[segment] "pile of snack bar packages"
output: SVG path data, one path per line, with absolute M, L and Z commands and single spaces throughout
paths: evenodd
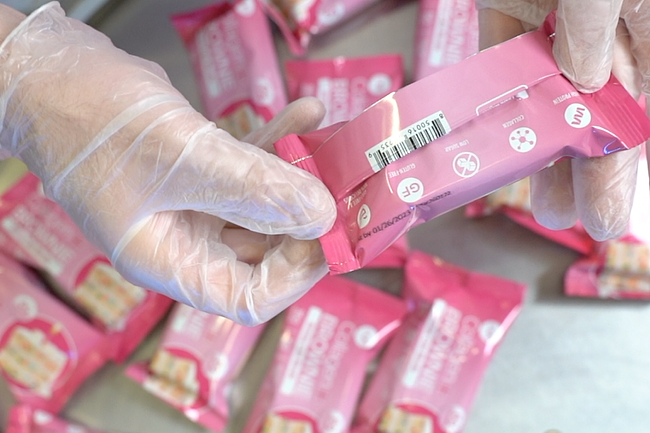
M 361 207 L 335 226 L 356 227 L 348 256 L 340 252 L 345 242 L 336 237 L 322 244 L 332 272 L 277 319 L 282 321 L 282 334 L 243 431 L 247 433 L 314 432 L 461 433 L 486 367 L 521 308 L 525 287 L 520 283 L 464 269 L 408 247 L 403 224 L 423 223 L 446 209 L 430 210 L 440 202 L 467 201 L 466 215 L 473 218 L 502 213 L 540 234 L 584 255 L 566 274 L 567 295 L 621 298 L 650 296 L 648 212 L 648 179 L 645 161 L 641 161 L 638 195 L 628 237 L 596 244 L 579 225 L 564 231 L 549 231 L 538 225 L 530 213 L 528 178 L 516 182 L 489 172 L 505 189 L 481 180 L 489 189 L 476 201 L 447 188 L 421 204 L 422 182 L 410 174 L 395 188 L 406 208 L 377 221 L 383 201 L 370 207 L 362 203 L 379 189 L 370 176 L 388 166 L 390 179 L 418 171 L 417 160 L 405 155 L 456 128 L 453 109 L 427 117 L 400 132 L 399 143 L 376 138 L 379 147 L 363 154 L 372 170 L 365 181 L 351 178 L 346 168 L 328 174 L 350 185 L 333 194 L 348 208 Z M 218 316 L 206 314 L 126 282 L 85 239 L 62 210 L 44 196 L 38 180 L 27 172 L 0 197 L 0 369 L 16 401 L 10 415 L 8 433 L 90 431 L 56 416 L 80 385 L 107 362 L 123 363 L 159 321 L 167 322 L 153 359 L 124 366 L 125 374 L 151 393 L 212 432 L 224 431 L 231 419 L 229 396 L 236 379 L 266 326 L 244 327 Z M 316 96 L 328 110 L 320 127 L 350 137 L 340 122 L 359 122 L 387 105 L 404 104 L 397 96 L 382 105 L 377 101 L 394 92 L 406 98 L 402 58 L 398 55 L 306 60 L 310 40 L 369 7 L 378 0 L 277 0 L 267 3 L 243 0 L 234 3 L 223 1 L 171 18 L 190 55 L 205 115 L 239 139 L 266 123 L 291 101 L 303 96 Z M 449 68 L 478 51 L 477 13 L 471 0 L 419 0 L 413 82 L 452 70 L 442 82 L 450 83 L 459 72 Z M 508 101 L 529 100 L 542 91 L 559 92 L 555 106 L 567 100 L 578 101 L 577 118 L 567 119 L 568 127 L 578 130 L 586 106 L 598 122 L 597 102 L 581 98 L 565 80 L 537 87 L 533 71 L 547 77 L 557 77 L 546 37 L 532 34 L 515 43 L 523 52 L 546 56 L 542 61 L 522 62 L 520 74 L 531 83 L 475 109 L 475 116 L 509 109 Z M 402 292 L 399 297 L 338 275 L 361 267 L 403 269 Z M 511 133 L 512 148 L 523 155 L 545 136 L 541 126 L 535 135 L 524 129 Z M 478 155 L 467 152 L 452 162 L 458 176 L 468 178 L 479 171 Z M 280 67 L 272 35 L 275 25 L 295 57 Z M 636 146 L 647 137 L 650 129 L 641 122 L 618 133 Z M 302 155 L 278 143 L 278 154 L 289 161 Z M 469 144 L 469 140 L 459 139 L 439 148 L 449 153 Z M 539 170 L 553 161 L 540 158 L 517 173 Z M 500 131 L 524 118 L 524 114 L 507 114 Z M 485 83 L 481 82 L 466 97 L 485 98 Z M 627 96 L 605 91 L 601 99 Z M 608 132 L 617 129 L 605 123 Z

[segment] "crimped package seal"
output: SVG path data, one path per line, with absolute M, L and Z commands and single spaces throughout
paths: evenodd
M 399 90 L 377 102 L 351 121 L 303 135 L 289 135 L 276 143 L 277 152 L 283 159 L 312 173 L 323 181 L 337 201 L 338 216 L 332 230 L 320 239 L 331 273 L 348 272 L 362 267 L 394 241 L 413 227 L 530 175 L 565 157 L 583 158 L 600 156 L 636 147 L 650 137 L 650 122 L 638 104 L 613 76 L 599 92 L 581 95 L 559 71 L 552 55 L 552 30 L 548 25 L 542 30 L 528 33 L 491 48 Z

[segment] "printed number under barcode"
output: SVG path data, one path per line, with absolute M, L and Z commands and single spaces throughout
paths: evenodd
M 390 143 L 391 139 L 382 142 L 372 147 L 367 153 L 368 159 L 375 172 L 380 170 L 415 150 L 424 146 L 450 132 L 451 129 L 443 113 L 438 112 L 402 130 L 396 137 L 396 142 Z

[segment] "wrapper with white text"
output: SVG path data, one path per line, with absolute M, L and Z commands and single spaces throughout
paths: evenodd
M 461 433 L 469 414 L 472 402 L 487 367 L 504 335 L 520 311 L 525 285 L 496 276 L 478 273 L 457 267 L 421 252 L 412 252 L 407 263 L 404 295 L 414 302 L 414 307 L 388 346 L 360 404 L 352 429 L 352 433 Z
M 283 433 L 288 431 L 310 433 L 344 432 L 348 430 L 361 390 L 368 365 L 398 328 L 406 311 L 406 305 L 402 300 L 375 289 L 342 277 L 327 276 L 286 311 L 282 335 L 270 369 L 267 373 L 243 433 Z
M 287 105 L 287 100 L 269 22 L 258 0 L 240 0 L 236 2 L 221 0 L 197 10 L 172 16 L 172 22 L 185 45 L 190 57 L 206 117 L 236 138 L 240 139 L 270 120 Z
M 213 431 L 222 431 L 226 426 L 230 417 L 228 392 L 240 370 L 243 366 L 265 326 L 245 327 L 223 317 L 203 312 L 179 302 L 175 307 L 167 322 L 164 334 L 156 352 L 150 362 L 133 364 L 127 368 L 127 375 L 142 385 L 145 389 L 181 411 L 191 420 L 201 424 Z
M 399 90 L 376 103 L 347 123 L 334 125 L 303 135 L 288 135 L 275 144 L 278 154 L 285 160 L 314 174 L 324 182 L 337 202 L 338 217 L 332 230 L 320 239 L 331 273 L 344 273 L 363 267 L 394 241 L 415 226 L 484 196 L 504 186 L 527 177 L 564 157 L 584 158 L 601 156 L 639 146 L 650 136 L 650 122 L 644 112 L 614 77 L 597 93 L 580 94 L 558 69 L 552 53 L 552 43 L 546 31 L 540 30 L 525 34 L 479 53 Z
M 33 174 L 28 173 L 2 195 L 0 202 L 0 250 L 26 264 L 41 271 L 57 294 L 67 302 L 86 314 L 96 326 L 110 336 L 113 342 L 113 360 L 120 362 L 126 359 L 164 315 L 172 304 L 172 300 L 165 296 L 130 284 L 114 269 L 106 257 L 89 242 L 63 209 L 44 195 L 40 181 Z

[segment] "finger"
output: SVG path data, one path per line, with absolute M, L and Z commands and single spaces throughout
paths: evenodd
M 572 178 L 572 169 L 570 160 L 562 160 L 549 167 L 531 176 L 531 204 L 533 216 L 537 222 L 546 227 L 555 230 L 559 230 L 572 227 L 577 222 L 577 214 L 574 199 L 574 192 Z
M 238 227 L 227 224 L 221 232 L 221 241 L 235 252 L 238 261 L 244 262 L 250 264 L 257 264 L 261 262 L 267 251 L 275 247 L 281 242 L 284 235 L 274 236 L 257 233 Z
M 630 50 L 635 59 L 638 70 L 641 77 L 642 91 L 645 95 L 650 95 L 650 4 L 646 3 L 636 5 L 630 5 L 626 4 L 622 13 L 621 17 L 629 34 L 629 44 Z
M 120 256 L 113 259 L 116 267 L 131 283 L 150 288 L 201 310 L 221 315 L 246 325 L 254 325 L 269 320 L 294 302 L 327 273 L 327 265 L 318 241 L 300 241 L 287 236 L 282 237 L 281 243 L 266 252 L 261 263 L 253 265 L 238 261 L 235 253 L 226 245 L 221 243 L 220 222 L 214 225 L 216 218 L 206 214 L 189 212 L 166 212 L 154 215 L 133 235 Z
M 623 20 L 619 20 L 617 28 L 617 35 L 614 46 L 612 69 L 612 73 L 621 83 L 628 92 L 636 99 L 640 98 L 642 85 L 642 77 L 639 71 L 638 65 L 632 51 L 630 34 Z
M 482 50 L 510 39 L 524 33 L 524 29 L 520 21 L 494 9 L 487 8 L 478 10 L 479 28 L 479 49 Z
M 578 216 L 583 225 L 592 238 L 598 241 L 613 239 L 622 235 L 627 230 L 632 207 L 637 175 L 640 153 L 640 147 L 616 153 L 598 158 L 572 160 L 573 181 Z
M 293 102 L 286 107 L 267 124 L 247 135 L 242 141 L 253 144 L 262 149 L 275 154 L 275 150 L 273 144 L 281 138 L 291 133 L 298 134 L 303 134 L 316 129 L 320 124 L 325 114 L 325 108 L 321 101 L 313 97 L 304 97 Z
M 622 0 L 565 0 L 559 2 L 557 10 L 556 33 L 553 48 L 554 55 L 560 69 L 574 84 L 578 90 L 585 92 L 593 92 L 600 89 L 608 80 L 611 72 L 613 57 L 613 51 Z

